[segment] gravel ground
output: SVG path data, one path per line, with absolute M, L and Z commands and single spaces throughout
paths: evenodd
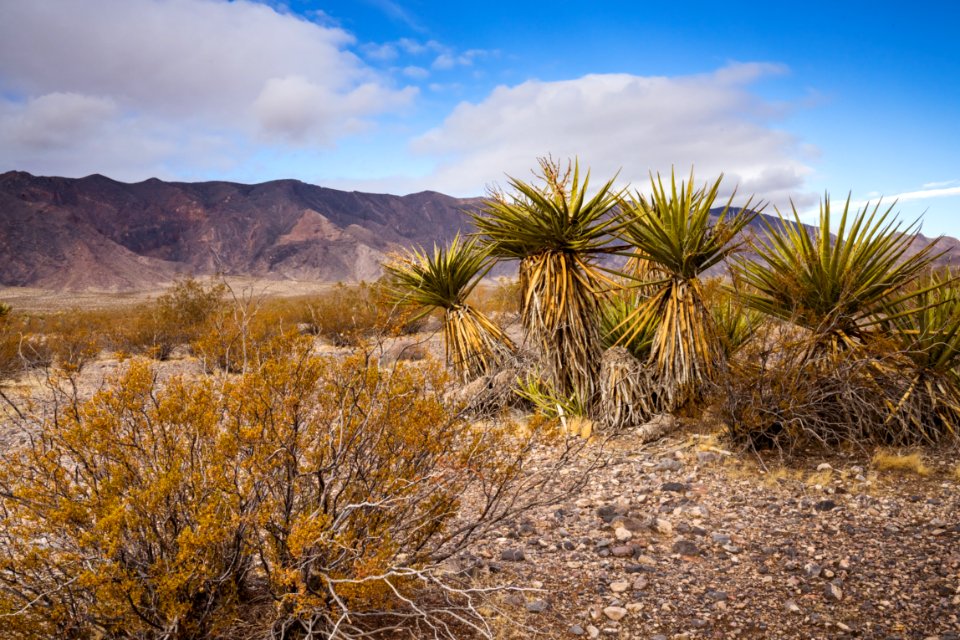
M 628 434 L 609 444 L 609 465 L 593 474 L 584 490 L 561 505 L 531 513 L 476 544 L 472 552 L 499 581 L 534 590 L 503 596 L 503 606 L 525 635 L 537 628 L 542 637 L 683 638 L 960 638 L 960 487 L 955 476 L 956 451 L 941 452 L 928 459 L 936 471 L 927 478 L 908 473 L 874 471 L 865 455 L 826 459 L 810 457 L 774 468 L 751 456 L 726 454 L 703 436 L 676 438 L 645 447 Z

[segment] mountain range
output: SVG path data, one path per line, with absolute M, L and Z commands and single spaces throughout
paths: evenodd
M 97 174 L 78 179 L 34 176 L 18 170 L 0 174 L 0 285 L 36 287 L 57 290 L 132 290 L 156 287 L 183 275 L 222 274 L 315 281 L 351 281 L 377 278 L 383 256 L 400 248 L 446 241 L 459 231 L 471 231 L 470 211 L 482 204 L 481 198 L 461 199 L 430 191 L 403 196 L 340 191 L 287 179 L 250 185 L 226 182 L 167 182 L 155 179 L 125 184 Z M 948 250 L 941 262 L 960 263 L 960 241 L 944 237 L 940 247 Z M 763 228 L 758 219 L 752 228 Z

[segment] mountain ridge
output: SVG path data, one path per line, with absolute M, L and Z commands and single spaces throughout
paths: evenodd
M 90 290 L 123 291 L 157 287 L 182 275 L 239 275 L 275 279 L 323 281 L 354 281 L 379 277 L 382 258 L 399 248 L 444 242 L 458 232 L 471 231 L 470 212 L 483 203 L 483 198 L 457 198 L 430 190 L 402 196 L 342 191 L 289 179 L 247 184 L 224 181 L 170 182 L 154 178 L 127 184 L 96 173 L 82 178 L 37 176 L 21 171 L 0 173 L 0 255 L 4 256 L 0 285 L 69 291 Z M 960 241 L 948 237 L 940 242 L 947 253 L 941 263 L 960 263 Z M 752 223 L 753 234 L 764 227 L 761 218 Z

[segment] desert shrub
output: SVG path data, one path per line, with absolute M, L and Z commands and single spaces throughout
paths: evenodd
M 522 292 L 519 280 L 515 278 L 499 277 L 495 284 L 487 283 L 482 283 L 475 288 L 468 300 L 478 310 L 491 317 L 499 318 L 503 321 L 510 321 L 519 317 Z
M 398 307 L 390 298 L 382 283 L 361 283 L 354 285 L 339 283 L 329 290 L 305 301 L 298 321 L 308 327 L 310 331 L 337 346 L 356 346 L 365 339 L 377 336 L 417 333 L 424 324 L 423 318 L 415 318 L 416 312 Z
M 153 303 L 139 306 L 128 313 L 128 318 L 114 331 L 115 347 L 131 353 L 147 355 L 162 360 L 168 358 L 177 346 L 188 344 L 199 337 L 207 328 L 207 324 L 211 317 L 220 310 L 228 289 L 223 283 L 203 283 L 190 277 L 177 281 Z
M 525 469 L 529 452 L 557 437 L 548 428 L 520 431 L 507 422 L 472 427 L 440 401 L 449 383 L 440 367 L 421 363 L 382 369 L 365 353 L 331 359 L 314 356 L 309 339 L 284 336 L 263 349 L 274 354 L 242 375 L 220 380 L 176 378 L 161 385 L 148 362 L 136 359 L 76 411 L 50 415 L 24 449 L 8 452 L 0 469 L 0 542 L 5 558 L 0 570 L 0 611 L 8 638 L 92 637 L 178 639 L 216 637 L 351 638 L 399 628 L 412 637 L 459 638 L 469 634 L 494 635 L 480 613 L 483 592 L 447 564 L 471 538 L 530 507 L 558 499 L 563 485 L 555 483 L 566 459 L 577 452 L 564 447 L 535 470 Z

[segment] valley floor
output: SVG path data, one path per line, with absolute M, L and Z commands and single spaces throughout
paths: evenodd
M 642 447 L 629 433 L 608 443 L 608 465 L 593 474 L 584 490 L 564 504 L 533 513 L 475 547 L 487 570 L 530 592 L 505 596 L 505 612 L 517 616 L 516 638 L 526 634 L 521 625 L 542 629 L 542 637 L 679 638 L 960 638 L 960 485 L 955 474 L 956 452 L 943 453 L 929 477 L 872 471 L 868 456 L 808 458 L 766 470 L 756 456 L 726 454 L 712 438 L 693 434 Z

